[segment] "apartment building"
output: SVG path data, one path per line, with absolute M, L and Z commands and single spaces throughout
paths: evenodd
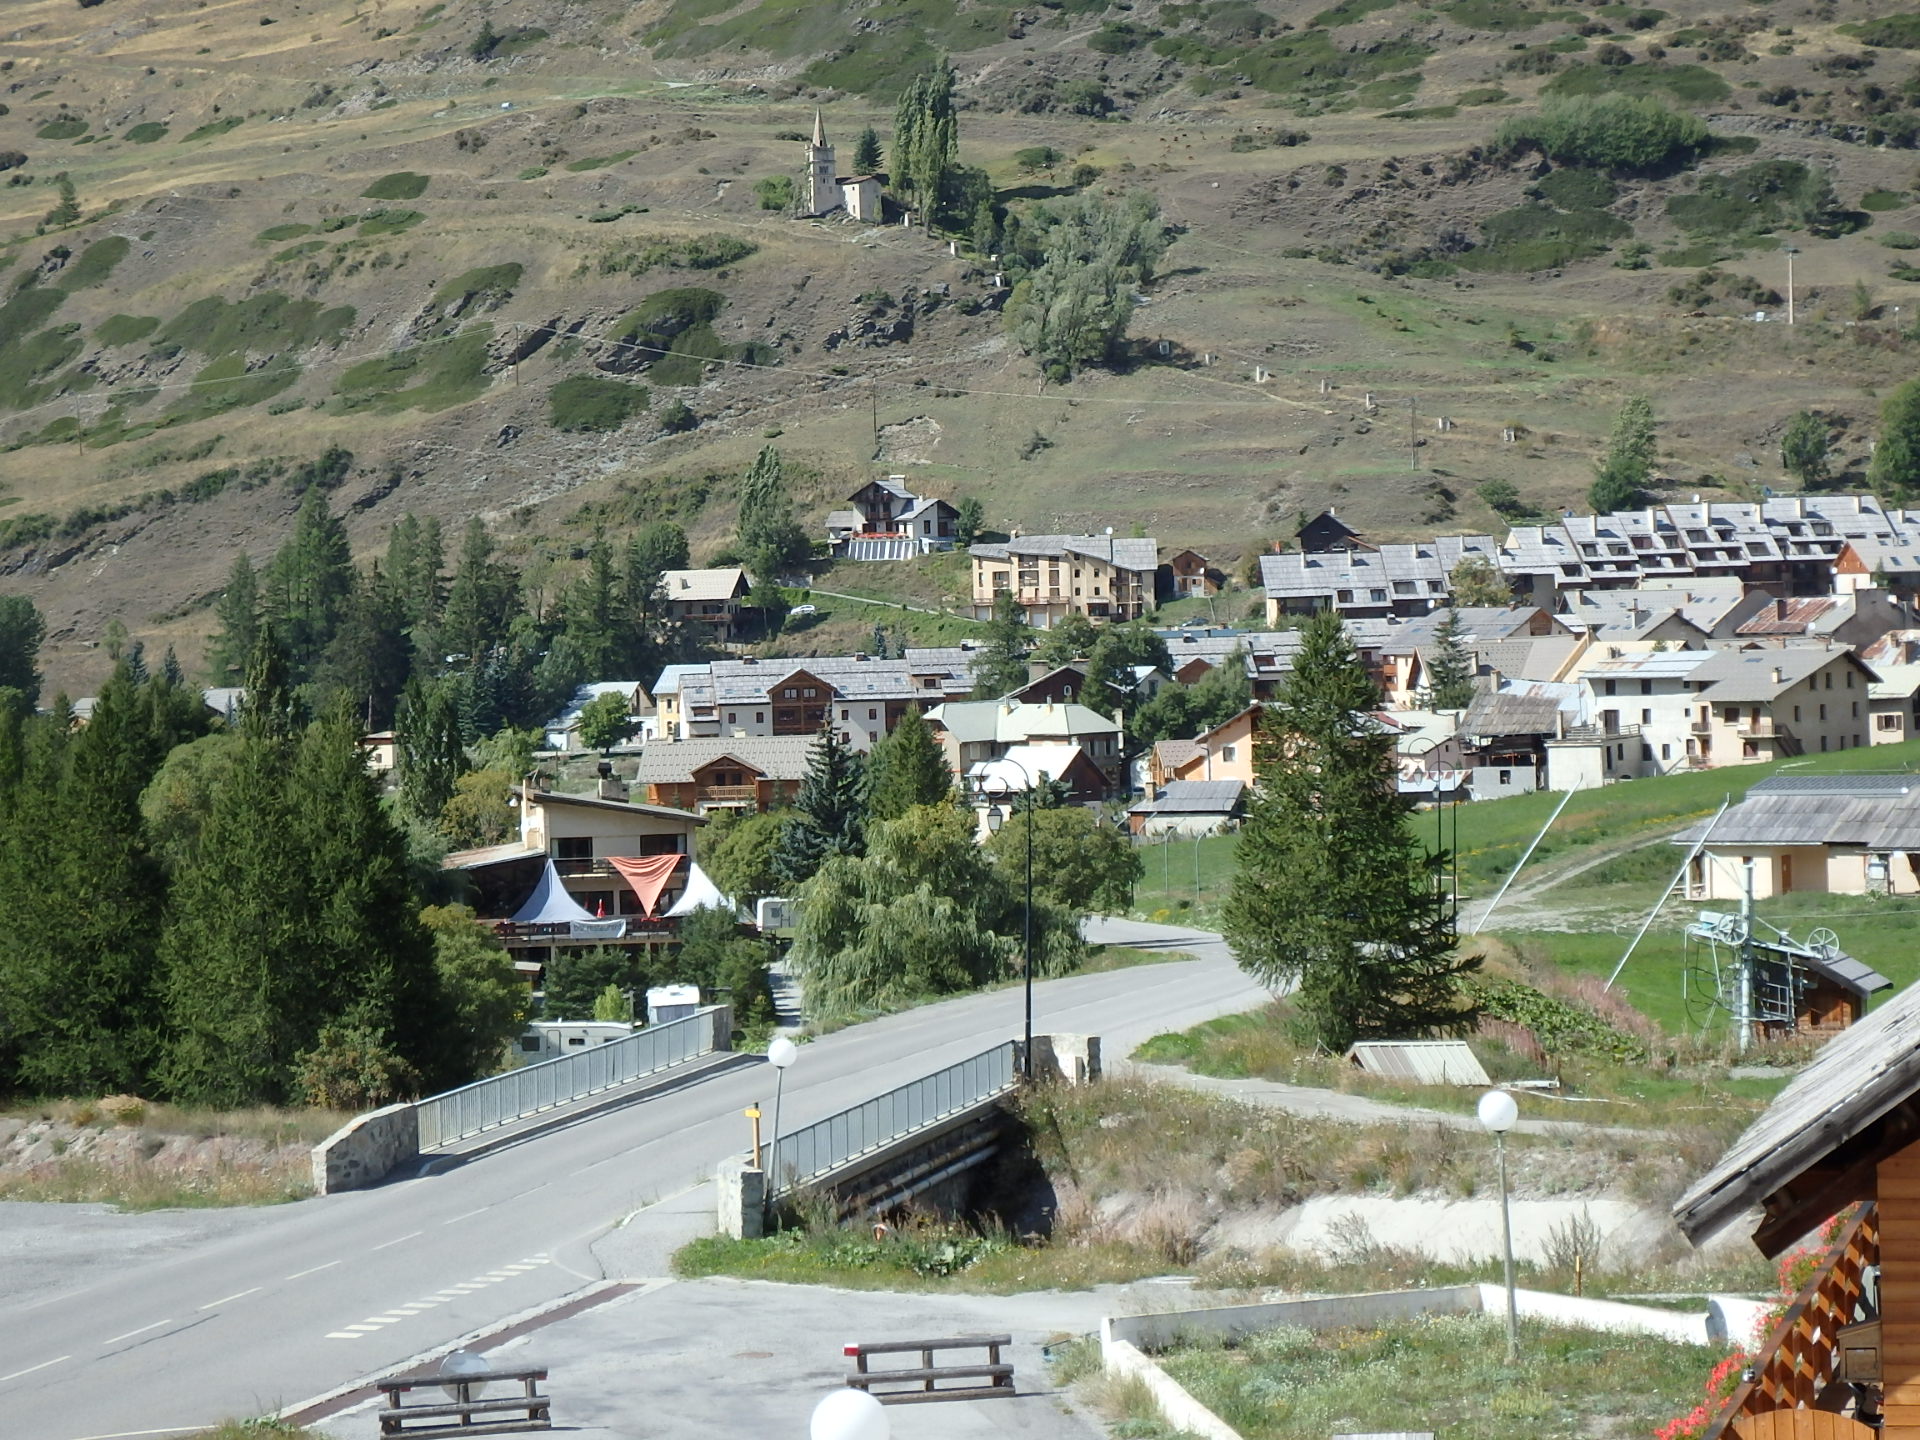
M 1127 622 L 1143 616 L 1155 602 L 1159 547 L 1154 539 L 1117 537 L 1110 531 L 1102 535 L 1055 535 L 1015 536 L 1003 544 L 977 544 L 971 547 L 973 612 L 976 619 L 991 618 L 997 594 L 1012 592 L 1027 623 L 1041 629 L 1051 628 L 1069 613 L 1078 612 L 1095 621 Z

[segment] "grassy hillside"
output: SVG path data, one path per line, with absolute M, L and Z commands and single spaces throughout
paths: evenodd
M 566 566 L 595 518 L 618 527 L 669 513 L 711 548 L 730 526 L 733 474 L 771 437 L 808 477 L 800 500 L 813 521 L 876 469 L 986 501 L 990 522 L 1033 529 L 1135 524 L 1227 563 L 1326 503 L 1380 536 L 1504 525 L 1477 487 L 1504 479 L 1539 511 L 1579 501 L 1612 413 L 1628 393 L 1656 396 L 1664 471 L 1679 494 L 1746 495 L 1784 484 L 1776 449 L 1787 416 L 1812 406 L 1833 419 L 1841 473 L 1861 468 L 1880 394 L 1913 373 L 1917 246 L 1913 24 L 1859 1 L 1651 7 L 1226 0 L 1192 4 L 791 5 L 787 0 L 524 0 L 511 10 L 374 0 L 225 0 L 190 9 L 153 0 L 27 0 L 9 7 L 0 142 L 0 585 L 32 592 L 54 621 L 53 678 L 78 691 L 98 681 L 97 637 L 111 618 L 192 658 L 234 549 L 268 553 L 289 520 L 303 466 L 338 446 L 353 456 L 337 496 L 365 545 L 403 510 L 492 517 L 510 548 Z M 755 182 L 797 173 L 816 104 L 847 161 L 863 125 L 889 132 L 894 92 L 940 48 L 961 70 L 961 159 L 988 171 L 1010 209 L 1077 190 L 1151 189 L 1179 233 L 1133 322 L 1130 362 L 1049 387 L 1004 334 L 992 261 L 918 231 L 799 220 L 761 208 Z M 1655 179 L 1487 153 L 1502 122 L 1559 95 L 1646 93 L 1708 120 L 1716 141 Z M 1751 322 L 1786 282 L 1782 241 L 1798 245 L 1798 325 Z

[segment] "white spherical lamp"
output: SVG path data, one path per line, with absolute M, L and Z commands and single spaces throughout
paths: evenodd
M 791 1040 L 784 1036 L 778 1036 L 768 1045 L 767 1060 L 777 1068 L 783 1070 L 791 1066 L 798 1058 L 798 1048 Z
M 1518 1118 L 1517 1105 L 1511 1094 L 1503 1090 L 1490 1090 L 1480 1098 L 1477 1108 L 1478 1122 L 1490 1133 L 1503 1134 L 1512 1129 Z
M 810 1440 L 890 1440 L 890 1424 L 886 1411 L 878 1399 L 866 1392 L 849 1388 L 836 1391 L 823 1398 L 813 1411 L 810 1423 Z

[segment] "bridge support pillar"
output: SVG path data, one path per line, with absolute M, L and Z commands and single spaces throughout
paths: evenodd
M 721 1166 L 716 1175 L 717 1207 L 717 1224 L 721 1234 L 734 1238 L 760 1238 L 764 1232 L 766 1189 L 766 1174 L 760 1169 L 735 1161 Z

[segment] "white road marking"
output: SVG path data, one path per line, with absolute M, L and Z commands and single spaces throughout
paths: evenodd
M 288 1281 L 296 1280 L 327 1269 L 340 1265 L 341 1261 L 337 1259 L 284 1277 Z
M 465 1219 L 485 1213 L 493 1207 L 489 1206 L 484 1206 L 442 1222 L 443 1225 L 451 1225 Z
M 328 1332 L 325 1338 L 336 1339 L 356 1339 L 363 1338 L 361 1334 L 357 1332 L 353 1332 L 337 1331 L 338 1332 Z
M 259 1292 L 265 1287 L 253 1287 L 249 1289 L 199 1307 L 202 1312 L 213 1309 L 230 1302 Z
M 382 1250 L 418 1237 L 425 1232 L 414 1232 L 373 1247 L 370 1253 Z
M 488 1287 L 514 1278 L 552 1262 L 549 1255 L 540 1253 L 470 1280 L 451 1285 L 427 1297 L 393 1306 L 362 1321 L 325 1334 L 329 1339 L 354 1339 L 412 1317 L 421 1311 L 457 1300 Z M 385 1243 L 389 1245 L 400 1243 L 396 1240 Z
M 64 1362 L 73 1358 L 69 1355 L 56 1358 L 0 1377 L 0 1383 L 22 1377 Z
M 101 1342 L 102 1345 L 111 1345 L 158 1328 L 172 1322 L 166 1318 L 162 1320 Z

